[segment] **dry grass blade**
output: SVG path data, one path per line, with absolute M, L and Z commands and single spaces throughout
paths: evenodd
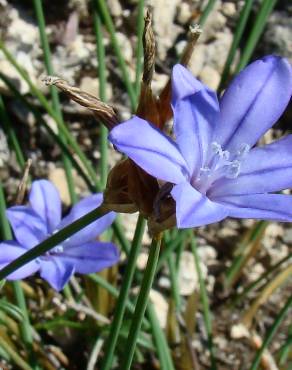
M 144 21 L 145 22 L 144 29 L 143 38 L 144 58 L 144 62 L 143 81 L 146 85 L 150 85 L 153 77 L 155 62 L 155 40 L 153 31 L 152 26 L 152 17 L 151 13 L 149 9 L 147 9 L 146 15 Z
M 292 265 L 289 265 L 286 269 L 282 270 L 274 279 L 267 284 L 260 294 L 245 313 L 243 316 L 242 320 L 241 320 L 244 325 L 249 328 L 251 326 L 252 322 L 253 319 L 259 307 L 266 302 L 273 292 L 280 286 L 290 277 L 291 277 L 292 271 Z
M 47 86 L 54 85 L 63 92 L 70 98 L 79 104 L 92 111 L 97 120 L 104 123 L 108 129 L 112 129 L 119 121 L 116 113 L 114 109 L 109 105 L 103 102 L 99 99 L 90 94 L 83 91 L 76 87 L 71 86 L 64 80 L 60 78 L 52 76 L 48 76 L 43 79 L 43 81 Z
M 15 202 L 16 205 L 21 205 L 23 202 L 28 180 L 30 167 L 31 167 L 32 161 L 31 159 L 28 159 L 25 165 L 23 176 L 20 183 L 18 187 L 17 196 Z

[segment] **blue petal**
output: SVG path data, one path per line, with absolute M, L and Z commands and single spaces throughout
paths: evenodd
M 219 197 L 229 195 L 233 195 L 263 193 L 273 192 L 287 189 L 292 187 L 292 134 L 271 144 L 261 147 L 253 148 L 241 165 L 241 171 L 239 177 L 235 179 L 223 179 L 215 182 L 208 192 L 208 196 L 212 199 L 216 200 Z
M 117 126 L 110 132 L 109 139 L 119 150 L 127 155 L 138 165 L 151 175 L 159 179 L 173 183 L 178 183 L 184 180 L 190 174 L 186 162 L 173 141 L 149 123 L 135 116 L 131 119 Z
M 220 103 L 221 117 L 220 125 L 217 126 L 216 140 L 226 149 L 230 151 L 237 151 L 242 143 L 253 146 L 264 133 L 277 121 L 284 111 L 291 97 L 292 85 L 292 76 L 291 67 L 286 59 L 275 56 L 268 56 L 251 64 L 235 77 L 228 88 L 225 92 Z
M 216 94 L 210 95 L 204 88 L 201 91 L 177 102 L 174 108 L 174 130 L 177 144 L 182 154 L 187 162 L 193 177 L 196 177 L 203 166 L 207 159 L 209 150 L 213 135 L 219 115 L 219 106 Z
M 13 230 L 15 237 L 19 243 L 23 246 L 28 249 L 33 247 L 46 238 L 48 232 L 47 225 L 30 207 L 24 206 L 15 206 L 6 210 L 6 214 L 9 221 Z
M 184 182 L 174 187 L 171 194 L 176 202 L 176 214 L 177 224 L 178 228 L 188 228 L 201 226 L 217 222 L 222 220 L 228 216 L 228 213 L 225 207 L 220 204 L 215 203 L 209 200 L 206 196 L 202 194 L 192 187 L 190 183 Z
M 95 239 L 112 224 L 116 216 L 115 212 L 109 212 L 104 216 L 99 219 L 86 227 L 68 239 L 63 245 L 73 246 L 83 244 L 87 242 Z M 61 222 L 58 226 L 58 229 L 61 229 L 93 210 L 101 205 L 103 197 L 102 193 L 98 193 L 87 197 L 74 205 L 71 211 Z
M 249 218 L 277 221 L 288 222 L 292 221 L 292 195 L 274 194 L 254 194 L 252 195 L 241 195 L 221 197 L 220 202 L 224 207 L 228 208 L 229 214 L 230 217 L 241 218 Z M 217 199 L 218 203 L 219 199 Z
M 114 244 L 110 243 L 102 242 L 91 242 L 73 247 L 66 247 L 63 253 L 60 254 L 59 258 L 68 262 L 74 264 L 76 272 L 84 274 L 94 273 L 104 269 L 113 265 L 117 263 L 119 259 L 119 253 L 117 248 Z
M 27 250 L 13 241 L 7 241 L 0 243 L 0 269 L 4 268 L 7 265 L 25 253 Z M 40 265 L 35 259 L 15 271 L 11 274 L 7 276 L 7 280 L 16 280 L 23 279 L 35 273 L 39 270 Z
M 181 64 L 177 64 L 173 67 L 171 80 L 172 84 L 172 104 L 175 108 L 176 103 L 180 100 L 192 95 L 201 90 L 208 90 L 208 88 L 193 76 L 191 72 Z
M 29 196 L 29 201 L 32 208 L 44 221 L 48 226 L 48 232 L 52 233 L 61 220 L 61 202 L 60 197 L 58 191 L 54 185 L 50 181 L 46 180 L 33 181 Z
M 48 282 L 54 289 L 58 291 L 62 290 L 69 280 L 74 273 L 74 264 L 63 260 L 57 257 L 49 256 L 46 261 L 44 256 L 41 262 L 40 276 Z

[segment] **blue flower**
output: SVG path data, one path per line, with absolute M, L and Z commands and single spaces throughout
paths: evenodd
M 292 76 L 291 67 L 286 59 L 276 56 L 268 56 L 251 64 L 235 77 L 219 101 L 215 93 L 192 76 L 190 72 L 179 64 L 174 67 L 172 77 L 172 106 L 174 117 L 174 140 L 148 122 L 135 116 L 131 119 L 115 127 L 110 133 L 109 139 L 119 150 L 127 155 L 148 173 L 160 180 L 174 184 L 171 194 L 176 203 L 176 219 L 178 228 L 195 227 L 219 221 L 227 217 L 250 218 L 283 221 L 292 221 L 292 196 L 281 194 L 271 194 L 292 187 L 292 134 L 264 147 L 254 147 L 261 136 L 280 118 L 290 99 L 292 87 Z
M 61 220 L 61 201 L 57 190 L 52 183 L 46 180 L 39 180 L 33 182 L 30 192 L 28 206 L 15 206 L 7 209 L 6 213 L 14 233 L 16 241 L 5 241 L 0 244 L 0 269 L 51 235 L 91 211 L 102 203 L 102 194 L 96 194 L 89 196 L 73 206 L 71 212 Z M 96 241 L 98 235 L 111 225 L 115 218 L 115 212 L 110 212 L 104 216 L 83 229 L 44 255 L 28 263 L 8 276 L 7 280 L 15 280 L 22 279 L 39 271 L 42 278 L 46 280 L 56 290 L 61 290 L 75 272 L 85 274 L 97 272 L 116 263 L 120 257 L 116 246 L 111 243 Z

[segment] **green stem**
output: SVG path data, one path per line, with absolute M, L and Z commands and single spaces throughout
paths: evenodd
M 100 17 L 96 11 L 96 7 L 93 7 L 93 13 L 94 29 L 96 38 L 97 52 L 98 67 L 99 87 L 99 96 L 102 101 L 106 101 L 106 77 L 105 54 L 105 50 L 103 40 Z M 106 185 L 108 170 L 108 143 L 107 139 L 108 135 L 108 130 L 102 123 L 100 126 L 100 180 L 102 187 L 105 187 Z
M 136 263 L 141 247 L 141 242 L 145 227 L 145 221 L 141 215 L 139 215 L 135 233 L 132 245 L 128 259 L 127 266 L 124 275 L 118 300 L 116 306 L 114 317 L 111 326 L 110 331 L 105 347 L 105 355 L 102 363 L 101 370 L 109 370 L 112 368 L 113 358 L 115 348 L 124 316 L 127 299 L 129 292 L 133 279 L 134 274 L 136 267 Z
M 140 291 L 138 295 L 136 306 L 129 332 L 128 338 L 125 345 L 126 351 L 124 356 L 122 359 L 120 369 L 122 370 L 126 370 L 130 369 L 133 358 L 136 345 L 137 339 L 141 326 L 142 321 L 147 305 L 150 290 L 152 286 L 157 266 L 159 255 L 161 243 L 160 235 L 158 238 L 153 238 L 148 259 L 143 279 L 141 284 Z
M 200 18 L 199 23 L 202 27 L 204 25 L 210 13 L 213 9 L 216 2 L 216 0 L 209 0 L 209 1 L 204 9 L 204 10 Z
M 253 53 L 259 39 L 264 29 L 267 20 L 269 16 L 277 2 L 277 0 L 263 0 L 254 23 L 254 25 L 249 36 L 245 47 L 242 54 L 239 62 L 236 69 L 236 73 L 243 69 L 248 63 Z
M 292 304 L 292 294 L 288 299 L 286 303 L 277 316 L 275 320 L 265 338 L 260 349 L 258 351 L 254 359 L 250 368 L 250 370 L 257 370 L 263 353 L 267 347 L 268 347 L 272 340 L 276 332 L 284 318 L 289 309 Z
M 181 301 L 179 292 L 177 274 L 177 270 L 173 254 L 171 254 L 168 259 L 168 264 L 170 276 L 171 286 L 171 290 L 172 294 L 175 304 L 176 309 L 179 310 L 181 306 Z
M 148 302 L 146 313 L 149 318 L 151 325 L 152 334 L 154 339 L 161 368 L 161 370 L 175 370 L 169 349 L 163 330 L 162 330 L 154 308 L 152 303 Z
M 203 314 L 205 326 L 208 338 L 208 345 L 210 353 L 211 359 L 211 370 L 216 370 L 216 363 L 214 353 L 213 341 L 212 328 L 211 315 L 209 307 L 208 296 L 207 291 L 203 277 L 200 265 L 200 259 L 197 251 L 197 247 L 195 237 L 192 230 L 189 230 L 190 236 L 191 248 L 194 258 L 196 268 L 198 276 L 200 288 L 200 294 L 201 300 L 203 307 Z
M 138 40 L 136 54 L 136 71 L 135 86 L 136 96 L 139 96 L 140 90 L 141 76 L 142 68 L 143 60 L 142 62 L 143 50 L 143 41 L 144 19 L 144 0 L 139 0 L 138 6 L 137 27 L 137 38 Z
M 35 11 L 37 19 L 41 42 L 42 47 L 44 55 L 45 62 L 47 73 L 50 75 L 54 75 L 53 64 L 52 66 L 50 49 L 46 33 L 45 26 L 45 20 L 42 5 L 42 0 L 33 0 L 34 4 Z M 77 202 L 77 196 L 75 191 L 73 178 L 72 173 L 72 168 L 70 158 L 66 153 L 62 152 L 62 157 L 66 176 L 67 184 L 70 196 L 71 201 L 73 204 Z M 57 89 L 53 85 L 50 88 L 53 108 L 58 116 L 59 120 L 62 122 L 62 126 L 65 126 L 62 113 Z M 65 142 L 62 132 L 59 133 L 59 134 Z
M 240 14 L 238 22 L 236 29 L 234 33 L 233 40 L 229 51 L 221 77 L 220 83 L 217 91 L 221 91 L 230 73 L 230 69 L 234 58 L 245 28 L 254 0 L 246 0 L 243 8 Z
M 0 271 L 0 280 L 4 279 L 10 274 L 27 263 L 44 254 L 80 230 L 103 216 L 109 212 L 100 206 L 62 229 L 53 235 L 25 253 L 13 261 L 1 270 Z
M 116 33 L 114 25 L 107 6 L 106 2 L 103 0 L 93 0 L 94 4 L 98 9 L 103 19 L 110 36 L 113 48 L 117 57 L 120 69 L 122 74 L 123 80 L 125 85 L 130 99 L 132 110 L 134 111 L 136 107 L 137 101 L 136 95 L 128 73 L 126 64 L 121 51 L 118 41 L 116 37 Z

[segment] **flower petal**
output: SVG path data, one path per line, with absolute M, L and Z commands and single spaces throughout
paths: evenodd
M 228 208 L 230 217 L 243 218 L 249 218 L 287 222 L 292 222 L 292 195 L 274 194 L 254 194 L 252 195 L 244 195 L 228 196 L 220 198 L 220 202 L 223 206 Z M 217 199 L 218 203 L 219 199 Z
M 223 179 L 215 182 L 208 192 L 208 196 L 215 201 L 217 197 L 229 195 L 265 193 L 278 191 L 292 187 L 292 135 L 290 135 L 264 147 L 258 147 L 253 149 L 242 163 L 239 177 L 234 179 Z
M 93 240 L 111 225 L 114 220 L 116 216 L 115 212 L 110 212 L 99 219 L 86 227 L 68 239 L 64 244 L 65 245 L 71 246 L 83 244 L 88 241 Z M 98 193 L 87 197 L 79 202 L 75 205 L 73 207 L 69 214 L 64 218 L 58 226 L 58 229 L 61 229 L 71 223 L 93 210 L 101 205 L 103 197 L 102 193 Z
M 32 208 L 44 221 L 48 225 L 48 229 L 49 233 L 53 232 L 53 231 L 59 223 L 61 219 L 61 202 L 60 197 L 58 191 L 54 185 L 50 181 L 46 180 L 39 180 L 33 182 L 31 188 L 29 196 L 29 201 Z
M 199 80 L 195 78 L 192 74 L 187 68 L 180 64 L 176 64 L 173 68 L 171 81 L 172 85 L 172 105 L 175 106 L 178 101 L 187 97 L 199 91 L 208 88 L 199 81 Z
M 50 256 L 44 261 L 44 256 L 41 262 L 40 276 L 48 282 L 54 289 L 58 291 L 62 290 L 69 280 L 74 273 L 74 264 L 61 259 L 57 257 Z
M 230 151 L 234 151 L 238 150 L 241 144 L 248 144 L 252 147 L 264 133 L 277 121 L 284 111 L 290 99 L 292 87 L 292 76 L 291 67 L 288 61 L 277 56 L 268 56 L 251 64 L 235 77 L 226 91 L 223 96 L 220 103 L 221 117 L 220 124 L 217 128 L 216 139 L 224 148 Z
M 185 228 L 196 227 L 201 226 L 220 221 L 228 216 L 227 210 L 220 204 L 215 203 L 211 201 L 204 195 L 199 192 L 190 185 L 192 184 L 185 182 L 173 187 L 171 194 L 176 202 L 176 214 L 177 224 L 178 228 Z
M 0 269 L 4 268 L 8 264 L 24 254 L 27 250 L 19 245 L 13 241 L 6 241 L 1 243 L 0 244 Z M 7 280 L 16 280 L 23 279 L 33 274 L 38 271 L 40 267 L 39 263 L 35 259 L 15 271 L 7 276 Z
M 58 256 L 63 260 L 65 260 L 75 265 L 75 271 L 79 273 L 84 274 L 94 273 L 111 266 L 118 262 L 119 258 L 119 253 L 117 248 L 114 244 L 110 243 L 102 242 L 90 242 L 78 246 L 65 248 L 64 252 Z
M 209 149 L 216 123 L 219 117 L 219 106 L 216 94 L 210 95 L 206 89 L 202 89 L 201 91 L 177 102 L 174 108 L 174 130 L 177 144 L 182 154 L 187 162 L 193 177 L 197 176 L 200 169 L 204 164 L 207 158 Z
M 185 180 L 189 173 L 186 162 L 173 141 L 159 130 L 144 120 L 136 116 L 131 119 L 117 126 L 110 132 L 109 139 L 119 150 L 127 155 L 136 163 L 148 173 L 153 176 L 159 179 L 173 183 L 178 183 Z
M 29 207 L 25 206 L 14 206 L 6 210 L 6 215 L 10 223 L 14 233 L 15 237 L 19 243 L 23 246 L 27 248 L 32 248 L 44 239 L 45 239 L 48 233 L 47 226 L 45 222 Z

